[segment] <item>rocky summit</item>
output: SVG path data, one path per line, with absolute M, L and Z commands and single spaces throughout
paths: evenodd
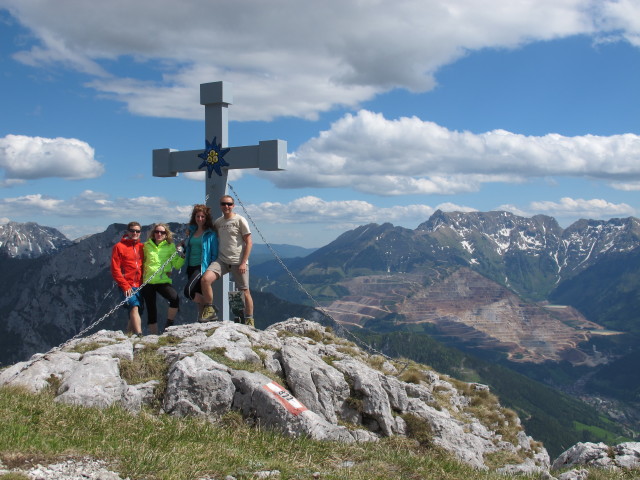
M 506 475 L 534 473 L 548 480 L 556 479 L 548 470 L 561 470 L 557 480 L 585 479 L 590 473 L 583 466 L 613 469 L 640 469 L 640 443 L 630 442 L 611 447 L 602 444 L 580 443 L 565 451 L 552 465 L 544 445 L 527 436 L 516 413 L 502 407 L 486 385 L 462 382 L 440 374 L 423 365 L 366 353 L 355 344 L 334 334 L 328 327 L 300 318 L 291 318 L 261 331 L 249 326 L 227 322 L 172 326 L 161 336 L 131 337 L 119 331 L 102 330 L 86 338 L 71 340 L 62 346 L 0 371 L 0 385 L 22 386 L 34 392 L 47 390 L 55 395 L 55 401 L 89 407 L 122 406 L 134 415 L 143 410 L 180 417 L 195 416 L 215 422 L 230 411 L 239 412 L 247 422 L 277 430 L 288 436 L 349 443 L 374 442 L 385 436 L 402 435 L 446 450 L 463 462 L 479 469 L 494 469 Z M 38 467 L 24 473 L 44 479 L 100 478 L 119 479 L 119 475 L 106 470 L 99 459 L 82 459 Z M 156 378 L 148 379 L 148 372 L 154 372 Z
M 248 326 L 227 322 L 173 326 L 160 336 L 130 337 L 120 332 L 103 330 L 83 339 L 73 340 L 64 347 L 11 366 L 0 373 L 0 385 L 21 385 L 35 392 L 48 388 L 55 393 L 55 401 L 92 407 L 122 406 L 135 414 L 146 406 L 165 414 L 181 417 L 194 416 L 215 420 L 230 411 L 240 412 L 248 422 L 279 430 L 288 436 L 345 442 L 369 442 L 391 435 L 411 435 L 417 428 L 430 433 L 430 442 L 452 453 L 461 461 L 480 469 L 495 465 L 495 458 L 510 458 L 509 462 L 499 467 L 506 472 L 547 471 L 551 463 L 546 448 L 525 434 L 517 414 L 501 406 L 485 385 L 461 382 L 439 374 L 422 365 L 403 363 L 377 355 L 371 355 L 317 323 L 298 318 L 292 318 L 261 331 Z M 162 377 L 140 382 L 127 373 L 146 362 L 158 362 L 165 366 Z

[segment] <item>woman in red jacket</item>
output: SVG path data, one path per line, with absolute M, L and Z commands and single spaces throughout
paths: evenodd
M 126 333 L 132 333 L 138 336 L 142 336 L 140 315 L 143 309 L 144 305 L 140 292 L 140 287 L 142 283 L 144 256 L 143 245 L 140 241 L 141 227 L 138 222 L 130 222 L 127 226 L 127 231 L 118 243 L 113 247 L 111 259 L 111 272 L 114 279 L 122 291 L 127 300 L 126 305 L 129 311 L 129 320 Z

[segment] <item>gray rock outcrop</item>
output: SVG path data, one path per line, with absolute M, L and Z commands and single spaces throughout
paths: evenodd
M 519 463 L 501 466 L 505 472 L 535 472 L 548 470 L 550 462 L 546 450 L 527 436 L 516 416 L 502 408 L 483 385 L 462 383 L 436 373 L 418 364 L 411 365 L 411 383 L 403 380 L 407 365 L 367 354 L 354 344 L 334 335 L 319 324 L 294 317 L 261 331 L 248 326 L 225 322 L 173 326 L 163 335 L 134 339 L 117 332 L 101 331 L 87 338 L 73 341 L 65 350 L 37 356 L 0 372 L 0 385 L 22 385 L 36 392 L 48 387 L 54 392 L 56 401 L 98 407 L 117 404 L 135 413 L 146 404 L 174 416 L 196 416 L 215 421 L 232 411 L 238 412 L 249 422 L 276 429 L 289 436 L 346 442 L 375 441 L 383 436 L 406 435 L 449 451 L 462 461 L 480 469 L 487 469 L 487 463 L 507 452 L 509 458 L 520 458 Z M 133 378 L 129 371 L 147 361 L 159 363 L 164 368 L 161 378 Z M 474 401 L 490 402 L 481 409 L 473 409 Z M 482 417 L 482 409 L 491 410 L 492 414 Z
M 560 469 L 568 467 L 579 466 L 614 468 L 635 469 L 640 468 L 640 442 L 629 442 L 623 443 L 613 446 L 608 446 L 603 443 L 593 443 L 587 442 L 576 444 L 564 452 L 553 462 L 552 469 Z

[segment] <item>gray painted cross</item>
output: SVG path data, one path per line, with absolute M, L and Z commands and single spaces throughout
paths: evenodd
M 211 208 L 213 219 L 218 218 L 220 210 L 218 203 L 220 198 L 227 193 L 227 178 L 229 169 L 257 168 L 270 171 L 282 170 L 286 167 L 287 143 L 281 140 L 259 141 L 259 145 L 234 147 L 224 154 L 223 158 L 229 165 L 219 169 L 223 175 L 218 175 L 216 171 L 206 176 L 205 195 L 207 206 Z M 228 147 L 228 107 L 232 102 L 232 92 L 230 83 L 214 82 L 200 85 L 200 103 L 205 106 L 205 137 L 207 141 L 214 142 L 224 149 Z M 178 172 L 190 172 L 199 171 L 204 159 L 200 156 L 205 150 L 177 151 L 169 149 L 153 149 L 153 176 L 164 177 L 175 177 Z M 218 307 L 221 320 L 229 320 L 229 312 L 228 293 L 229 289 L 228 274 L 224 279 L 214 284 L 214 301 Z

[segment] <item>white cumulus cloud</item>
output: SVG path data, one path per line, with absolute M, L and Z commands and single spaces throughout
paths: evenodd
M 348 114 L 333 124 L 329 130 L 308 141 L 289 157 L 287 170 L 276 174 L 259 173 L 281 188 L 325 187 L 330 188 L 349 187 L 362 192 L 383 195 L 430 194 L 450 194 L 478 191 L 483 184 L 494 182 L 517 183 L 530 179 L 559 176 L 566 177 L 585 177 L 608 180 L 620 179 L 640 181 L 640 136 L 633 134 L 612 135 L 607 137 L 591 135 L 568 137 L 557 134 L 529 136 L 498 130 L 478 134 L 465 131 L 454 131 L 416 117 L 404 117 L 397 119 L 386 119 L 382 114 L 361 110 L 356 115 Z
M 544 214 L 555 218 L 562 224 L 566 226 L 581 218 L 600 219 L 608 219 L 614 217 L 623 217 L 634 216 L 638 213 L 635 208 L 625 203 L 616 203 L 601 199 L 589 199 L 564 197 L 557 201 L 535 201 L 531 202 L 527 205 L 519 206 L 511 204 L 500 205 L 496 210 L 505 210 L 524 217 L 530 217 L 537 214 Z
M 635 209 L 625 203 L 616 204 L 602 199 L 575 199 L 567 197 L 562 197 L 559 202 L 546 201 L 532 202 L 530 208 L 539 213 L 545 213 L 550 216 L 561 217 L 592 218 L 600 218 L 616 216 L 629 216 L 635 214 Z
M 381 207 L 362 200 L 347 200 L 329 201 L 313 196 L 305 196 L 287 203 L 273 202 L 265 202 L 247 206 L 248 214 L 260 224 L 325 224 L 328 228 L 341 229 L 354 228 L 359 225 L 371 223 L 417 224 L 427 220 L 436 209 L 464 211 L 473 211 L 474 209 L 449 203 L 439 205 L 435 207 L 420 204 L 404 205 L 390 205 L 386 207 Z
M 92 178 L 102 175 L 104 171 L 104 166 L 94 158 L 95 151 L 88 143 L 72 138 L 53 138 L 31 137 L 20 135 L 7 135 L 0 139 L 0 169 L 4 171 L 5 180 L 3 186 L 9 186 L 28 180 L 51 177 L 61 178 L 74 180 Z
M 86 190 L 78 195 L 69 199 L 63 199 L 40 194 L 33 194 L 16 197 L 9 197 L 0 199 L 0 215 L 25 216 L 49 215 L 57 217 L 70 218 L 96 218 L 101 217 L 121 221 L 132 216 L 159 217 L 158 221 L 169 217 L 171 221 L 184 221 L 178 218 L 182 211 L 164 198 L 144 196 L 129 198 L 111 198 L 109 194 Z

